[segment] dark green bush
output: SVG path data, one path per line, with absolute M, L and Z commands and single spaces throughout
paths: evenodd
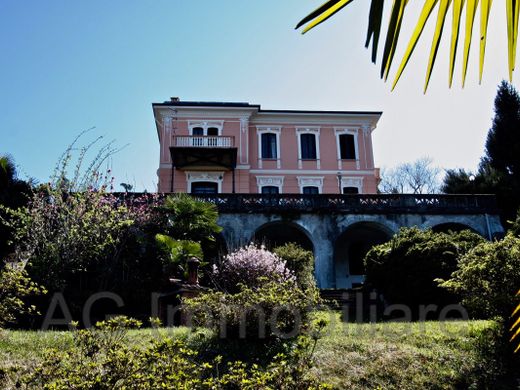
M 439 287 L 436 279 L 447 279 L 457 269 L 457 260 L 475 246 L 485 240 L 478 235 L 468 231 L 444 233 L 435 233 L 430 230 L 423 231 L 417 228 L 404 228 L 388 242 L 377 246 L 371 249 L 365 258 L 367 277 L 366 281 L 382 293 L 387 302 L 394 304 L 406 304 L 414 311 L 418 310 L 419 306 L 431 304 L 444 305 L 457 302 L 457 296 L 445 289 Z
M 306 250 L 294 243 L 288 243 L 280 247 L 274 248 L 273 252 L 285 261 L 287 268 L 294 272 L 297 282 L 302 289 L 305 290 L 316 287 L 316 284 L 314 276 L 314 254 L 310 251 Z
M 271 341 L 287 338 L 294 338 L 300 334 L 307 324 L 309 314 L 319 300 L 317 290 L 303 291 L 294 281 L 265 281 L 258 286 L 252 287 L 241 284 L 239 293 L 229 294 L 218 292 L 210 292 L 186 301 L 185 306 L 186 311 L 191 314 L 196 325 L 211 328 L 222 337 L 231 339 L 240 338 L 251 340 L 261 339 Z
M 458 269 L 453 274 L 451 278 L 442 284 L 442 286 L 461 295 L 463 304 L 476 316 L 488 318 L 499 316 L 508 319 L 517 303 L 516 294 L 520 285 L 520 238 L 508 234 L 503 240 L 495 242 L 483 242 L 460 258 Z
M 15 323 L 18 316 L 25 314 L 36 314 L 36 310 L 33 306 L 28 306 L 24 300 L 24 298 L 34 295 L 45 293 L 45 289 L 33 282 L 28 276 L 22 264 L 5 264 L 0 271 L 0 329 L 6 325 Z
M 76 331 L 74 338 L 77 347 L 67 352 L 54 350 L 47 353 L 46 359 L 33 370 L 21 375 L 17 387 L 24 386 L 31 389 L 51 389 L 55 390 L 76 389 L 157 389 L 161 388 L 174 389 L 278 389 L 297 390 L 326 388 L 310 372 L 312 352 L 312 343 L 308 341 L 297 343 L 291 351 L 277 356 L 265 367 L 234 361 L 224 365 L 220 356 L 208 361 L 200 359 L 200 353 L 181 340 L 165 337 L 161 337 L 143 346 L 130 346 L 126 334 L 126 328 L 138 326 L 138 322 L 122 318 L 117 318 L 104 323 L 99 323 L 96 329 Z

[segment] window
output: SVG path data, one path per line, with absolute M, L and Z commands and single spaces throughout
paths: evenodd
M 195 136 L 203 136 L 204 134 L 204 129 L 201 127 L 196 127 L 192 129 L 192 135 Z
M 279 194 L 279 188 L 276 186 L 263 186 L 261 190 L 262 194 Z
M 358 194 L 359 192 L 359 191 L 358 187 L 343 187 L 343 194 Z
M 354 160 L 356 159 L 356 155 L 355 140 L 354 135 L 350 134 L 339 134 L 340 157 L 342 159 L 349 159 Z
M 193 182 L 191 185 L 191 193 L 194 194 L 217 194 L 218 192 L 218 183 L 212 182 Z
M 303 194 L 309 195 L 313 195 L 318 194 L 320 193 L 319 188 L 320 187 L 312 186 L 305 186 L 307 187 L 303 187 Z
M 261 136 L 261 158 L 266 159 L 278 159 L 277 152 L 277 135 L 273 133 L 262 133 Z
M 315 134 L 300 134 L 301 156 L 302 159 L 317 159 L 316 136 Z

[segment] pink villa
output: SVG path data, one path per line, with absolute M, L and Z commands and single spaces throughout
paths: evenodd
M 158 171 L 158 191 L 162 193 L 183 192 L 201 194 L 232 193 L 295 194 L 376 194 L 379 178 L 379 169 L 375 168 L 372 143 L 372 134 L 382 113 L 378 112 L 265 110 L 259 106 L 247 103 L 201 102 L 180 101 L 177 97 L 167 102 L 152 104 L 160 143 L 160 165 Z
M 160 158 L 158 192 L 163 193 L 192 193 L 205 200 L 216 204 L 219 210 L 219 223 L 223 228 L 221 236 L 222 248 L 231 249 L 252 241 L 268 243 L 273 246 L 293 242 L 314 252 L 316 284 L 322 289 L 347 289 L 361 285 L 364 281 L 363 257 L 372 246 L 387 241 L 402 227 L 432 228 L 437 231 L 471 229 L 490 239 L 503 232 L 493 198 L 485 195 L 398 194 L 376 194 L 380 170 L 374 166 L 372 134 L 381 116 L 381 112 L 266 110 L 248 103 L 191 102 L 173 98 L 168 102 L 152 104 L 160 143 Z

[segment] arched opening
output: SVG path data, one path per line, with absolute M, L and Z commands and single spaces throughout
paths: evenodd
M 296 244 L 307 250 L 314 251 L 313 244 L 308 235 L 302 228 L 295 224 L 284 222 L 274 222 L 262 226 L 254 233 L 253 241 L 265 245 L 269 250 L 291 242 Z
M 479 234 L 479 233 L 469 226 L 461 223 L 449 222 L 448 223 L 444 223 L 436 225 L 432 227 L 432 231 L 436 233 L 440 233 L 459 232 L 465 230 L 470 230 L 471 232 Z
M 335 244 L 334 253 L 336 288 L 349 288 L 356 287 L 364 283 L 364 276 L 365 272 L 364 261 L 364 257 L 373 246 L 384 243 L 391 239 L 393 232 L 381 224 L 369 222 L 359 222 L 348 227 L 338 238 Z

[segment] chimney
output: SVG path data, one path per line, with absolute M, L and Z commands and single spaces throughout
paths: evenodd
M 170 100 L 171 98 L 171 102 L 180 102 L 180 98 L 178 97 L 171 97 Z
M 193 285 L 198 285 L 198 270 L 200 263 L 200 262 L 197 258 L 193 257 L 187 261 L 188 269 L 188 278 L 187 283 Z

